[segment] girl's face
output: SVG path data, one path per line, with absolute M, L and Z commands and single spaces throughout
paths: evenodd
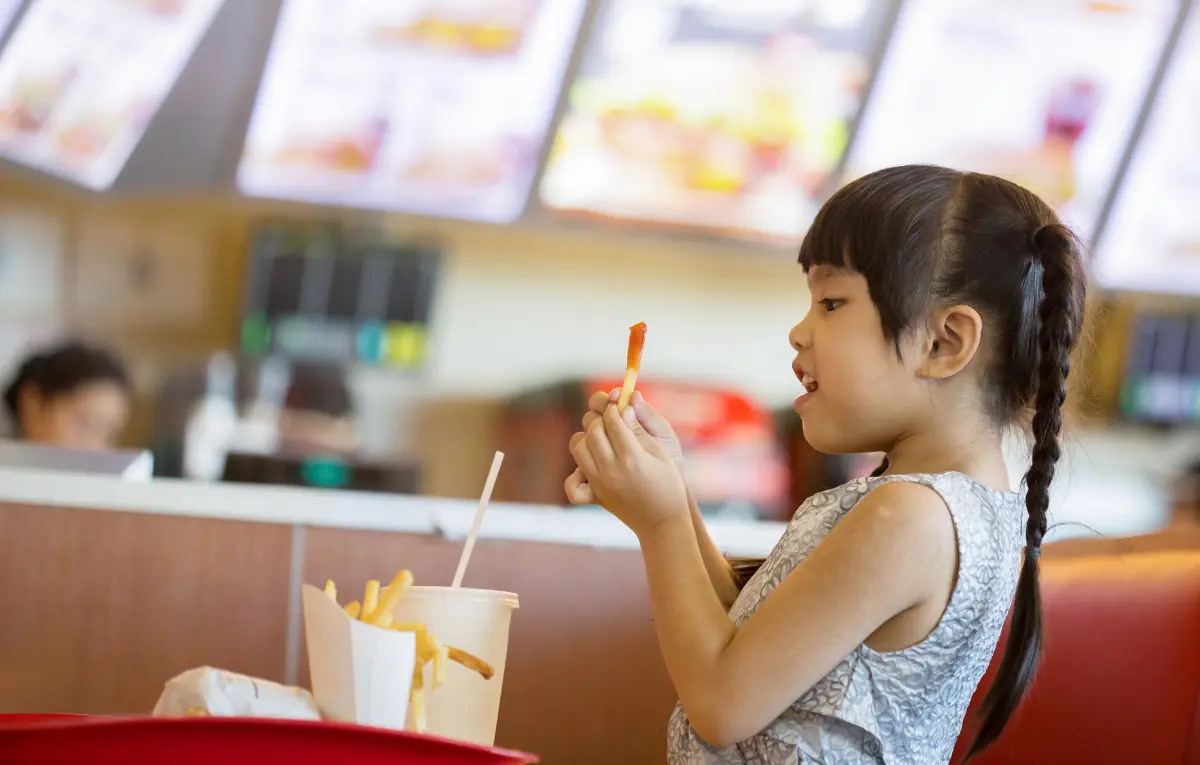
M 870 297 L 867 282 L 861 275 L 823 265 L 810 268 L 808 278 L 812 302 L 807 316 L 790 331 L 789 339 L 797 354 L 792 366 L 809 391 L 795 400 L 795 409 L 802 419 L 804 436 L 815 449 L 824 453 L 841 454 L 884 451 L 915 424 L 906 421 L 916 409 L 912 398 L 922 392 L 913 365 L 898 359 L 895 344 L 884 336 L 880 316 Z M 917 342 L 900 341 L 904 359 L 920 357 Z
M 130 412 L 130 402 L 126 389 L 110 381 L 97 381 L 82 384 L 70 393 L 47 398 L 34 388 L 28 386 L 20 395 L 20 421 L 22 434 L 27 441 L 78 450 L 101 451 L 114 448 L 127 423 Z

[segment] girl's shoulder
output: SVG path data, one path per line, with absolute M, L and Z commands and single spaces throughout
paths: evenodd
M 838 486 L 813 495 L 801 505 L 793 519 L 824 525 L 835 523 L 868 496 L 882 487 L 897 484 L 910 484 L 924 486 L 930 490 L 928 500 L 932 506 L 945 506 L 956 523 L 973 523 L 986 518 L 1002 518 L 1019 517 L 1019 511 L 1013 509 L 1022 505 L 1023 499 L 1021 493 L 994 489 L 961 472 L 948 471 L 940 473 L 918 474 L 893 474 L 856 478 Z M 905 492 L 912 501 L 912 493 Z
M 948 493 L 961 494 L 989 503 L 1004 504 L 1022 500 L 1019 492 L 998 490 L 987 486 L 966 474 L 955 470 L 937 473 L 911 474 L 889 474 L 856 478 L 833 488 L 815 494 L 806 502 L 826 503 L 832 500 L 843 500 L 847 498 L 861 498 L 883 486 L 895 483 L 923 484 L 942 496 Z

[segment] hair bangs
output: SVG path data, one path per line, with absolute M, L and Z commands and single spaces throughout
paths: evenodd
M 938 243 L 943 212 L 953 197 L 961 174 L 953 170 L 934 166 L 914 165 L 889 168 L 860 177 L 838 190 L 819 211 L 800 248 L 799 261 L 806 271 L 820 264 L 851 271 L 864 277 L 887 337 L 897 340 L 927 304 L 938 255 Z
M 818 212 L 801 244 L 798 260 L 806 274 L 815 266 L 823 265 L 841 269 L 857 271 L 851 251 L 850 241 L 852 229 L 847 214 L 851 205 L 844 202 L 839 204 L 838 195 L 834 195 Z

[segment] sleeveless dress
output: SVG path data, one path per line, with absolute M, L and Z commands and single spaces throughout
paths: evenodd
M 740 627 L 774 589 L 870 491 L 886 483 L 903 481 L 928 486 L 939 494 L 949 509 L 956 531 L 959 559 L 957 580 L 943 618 L 923 642 L 901 651 L 880 653 L 862 644 L 755 737 L 721 750 L 708 745 L 694 732 L 682 707 L 677 705 L 668 727 L 668 758 L 670 765 L 933 765 L 949 763 L 969 702 L 992 657 L 1014 596 L 1024 540 L 1025 513 L 1021 494 L 990 489 L 959 472 L 932 475 L 895 475 L 858 479 L 810 498 L 801 506 L 762 568 L 752 577 L 731 608 L 730 618 Z

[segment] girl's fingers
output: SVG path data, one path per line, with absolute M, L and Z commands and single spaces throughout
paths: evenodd
M 593 422 L 587 430 L 583 444 L 586 448 L 596 467 L 600 468 L 609 467 L 616 461 L 616 454 L 604 420 L 600 419 Z M 585 475 L 597 475 L 586 466 L 577 462 L 584 469 Z
M 589 412 L 594 412 L 601 415 L 610 402 L 612 392 L 598 391 L 591 395 L 588 401 L 588 408 Z
M 564 489 L 569 503 L 573 505 L 588 505 L 597 503 L 595 496 L 581 471 L 577 469 L 565 480 Z
M 647 403 L 640 392 L 635 391 L 631 398 L 631 407 L 636 415 L 638 422 L 649 435 L 655 438 L 669 436 L 672 432 L 670 425 L 656 410 Z

